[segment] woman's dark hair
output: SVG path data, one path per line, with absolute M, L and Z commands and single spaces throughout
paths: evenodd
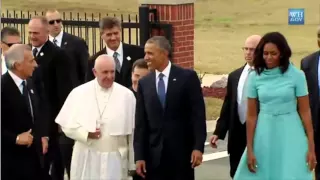
M 285 37 L 280 33 L 278 32 L 269 32 L 262 37 L 255 51 L 254 55 L 254 59 L 253 61 L 254 67 L 258 74 L 262 73 L 267 67 L 264 58 L 263 60 L 264 47 L 267 43 L 271 43 L 276 45 L 280 53 L 280 66 L 279 64 L 282 73 L 286 72 L 290 63 L 290 58 L 292 54 L 292 52 Z

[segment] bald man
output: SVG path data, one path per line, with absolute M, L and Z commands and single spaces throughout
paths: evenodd
M 48 10 L 45 15 L 48 21 L 49 25 L 48 24 L 49 32 L 49 40 L 58 47 L 59 47 L 65 50 L 71 59 L 71 60 L 74 65 L 74 70 L 76 74 L 77 85 L 83 84 L 85 82 L 85 78 L 89 56 L 88 49 L 86 42 L 81 38 L 68 33 L 64 31 L 63 30 L 63 20 L 60 13 L 55 9 L 51 9 L 53 10 Z
M 249 73 L 253 68 L 254 51 L 260 40 L 261 36 L 257 35 L 253 35 L 247 38 L 242 48 L 244 53 L 244 57 L 246 64 L 230 73 L 228 77 L 227 88 L 227 93 L 220 113 L 220 117 L 217 122 L 215 130 L 211 139 L 211 145 L 213 148 L 217 148 L 217 143 L 218 139 L 225 139 L 227 133 L 228 131 L 228 152 L 230 156 L 230 176 L 233 178 L 242 155 L 244 150 L 246 146 L 246 109 L 247 105 L 246 100 L 248 98 L 243 98 L 243 91 L 246 91 L 244 86 Z
M 62 130 L 67 136 L 75 141 L 71 164 L 71 179 L 80 180 L 96 179 L 111 180 L 122 180 L 128 178 L 128 170 L 136 169 L 133 160 L 132 134 L 134 126 L 135 107 L 136 101 L 133 92 L 118 83 L 114 82 L 116 67 L 112 56 L 105 55 L 101 55 L 96 59 L 93 71 L 96 78 L 74 89 L 69 95 L 59 114 L 56 119 L 56 123 L 60 125 Z
M 22 44 L 13 44 L 6 52 L 5 58 L 8 70 L 1 78 L 1 136 L 2 144 L 1 151 L 2 158 L 1 175 L 1 179 L 20 180 L 24 179 L 41 180 L 47 179 L 43 175 L 45 174 L 42 168 L 42 156 L 47 153 L 48 147 L 48 129 L 47 118 L 45 118 L 44 107 L 38 94 L 29 78 L 37 66 L 36 60 L 35 62 L 30 46 Z
M 319 162 L 320 162 L 320 108 L 320 52 L 319 50 L 309 55 L 301 60 L 301 68 L 304 72 L 306 76 L 307 81 L 310 100 L 310 103 L 312 119 L 314 127 L 315 147 L 316 154 L 318 164 Z M 320 180 L 320 168 L 319 164 L 316 167 L 315 171 L 316 179 L 316 180 Z M 318 26 L 317 33 L 317 38 L 318 46 L 320 49 L 320 26 Z
M 49 34 L 49 29 L 48 31 L 49 24 L 46 18 L 41 16 L 33 17 L 28 24 L 29 37 L 35 59 L 39 66 L 33 73 L 33 79 L 36 87 L 40 93 L 45 95 L 50 108 L 50 134 L 49 149 L 45 159 L 45 167 L 48 172 L 51 168 L 51 176 L 53 180 L 63 180 L 64 176 L 64 171 L 59 143 L 59 138 L 60 134 L 57 124 L 53 123 L 55 118 L 59 112 L 66 98 L 75 85 L 75 81 L 71 70 L 72 68 L 72 63 L 64 50 L 55 46 L 48 38 Z M 40 92 L 43 87 L 44 91 Z

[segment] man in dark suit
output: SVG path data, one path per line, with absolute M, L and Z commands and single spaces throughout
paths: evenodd
M 5 56 L 8 71 L 1 77 L 1 130 L 2 139 L 1 153 L 2 159 L 1 173 L 2 171 L 1 179 L 6 180 L 25 180 L 23 179 L 42 180 L 47 178 L 44 175 L 42 160 L 42 156 L 47 153 L 48 147 L 48 133 L 49 127 L 44 112 L 41 99 L 31 81 L 27 80 L 32 74 L 37 65 L 32 54 L 31 49 L 28 45 L 16 44 L 10 47 Z
M 201 88 L 200 81 L 195 71 L 178 67 L 170 62 L 168 56 L 171 49 L 169 41 L 162 36 L 154 36 L 148 40 L 145 46 L 145 59 L 151 69 L 155 70 L 139 80 L 138 86 L 134 138 L 134 152 L 136 164 L 136 171 L 141 176 L 151 180 L 162 180 L 166 179 L 175 180 L 194 180 L 194 168 L 202 163 L 202 158 L 206 136 L 206 127 L 205 106 Z
M 73 35 L 66 32 L 62 31 L 62 19 L 60 13 L 56 10 L 48 10 L 46 13 L 46 17 L 49 23 L 49 40 L 57 46 L 63 48 L 67 53 L 72 61 L 73 64 L 77 82 L 76 83 L 77 86 L 84 83 L 85 82 L 85 78 L 88 62 L 89 57 L 88 48 L 86 42 L 81 38 Z
M 132 86 L 129 88 L 134 94 L 136 96 L 138 85 L 139 80 L 143 77 L 145 76 L 150 72 L 148 68 L 147 62 L 142 58 L 137 60 L 133 63 L 131 77 L 132 82 Z
M 73 81 L 71 77 L 70 64 L 70 60 L 64 50 L 56 46 L 47 39 L 49 34 L 48 29 L 49 24 L 45 17 L 33 17 L 28 24 L 29 36 L 33 51 L 33 53 L 39 66 L 32 75 L 35 83 L 36 88 L 40 89 L 43 88 L 45 92 L 43 92 L 48 100 L 50 111 L 50 116 L 49 120 L 51 125 L 50 132 L 49 150 L 45 162 L 45 168 L 49 171 L 51 164 L 52 166 L 51 175 L 53 179 L 63 180 L 64 174 L 64 169 L 62 165 L 62 159 L 58 142 L 59 132 L 58 125 L 54 121 L 62 106 L 67 96 L 74 87 Z
M 92 70 L 94 66 L 95 59 L 102 54 L 107 54 L 114 57 L 116 65 L 116 73 L 115 82 L 116 82 L 128 88 L 131 87 L 131 72 L 132 66 L 135 60 L 139 59 L 144 57 L 144 51 L 141 47 L 124 43 L 121 42 L 121 24 L 120 20 L 115 17 L 106 17 L 101 20 L 100 25 L 100 31 L 101 37 L 106 44 L 106 47 L 94 55 L 89 59 L 87 74 L 87 81 L 93 80 L 95 78 Z
M 320 121 L 319 123 L 320 115 L 320 51 L 317 51 L 313 53 L 302 59 L 301 63 L 301 67 L 302 71 L 304 71 L 306 77 L 308 88 L 310 101 L 311 113 L 313 124 L 314 130 L 315 144 L 315 148 L 317 160 L 317 162 L 320 162 Z M 318 163 L 315 170 L 316 180 L 320 180 L 320 167 Z M 318 39 L 318 45 L 320 49 L 320 27 L 319 25 L 317 33 Z
M 88 50 L 87 44 L 83 39 L 63 31 L 62 30 L 62 19 L 60 13 L 56 10 L 48 10 L 46 13 L 46 17 L 49 23 L 49 39 L 52 43 L 61 48 L 65 50 L 69 56 L 72 62 L 73 70 L 74 72 L 71 74 L 75 75 L 74 79 L 76 79 L 75 86 L 85 83 L 85 76 L 87 68 L 89 55 Z M 73 140 L 65 136 L 64 132 L 61 132 L 59 140 L 62 157 L 63 161 L 63 165 L 67 172 L 69 179 L 70 177 L 70 169 L 72 153 L 74 142 Z
M 216 149 L 218 139 L 224 139 L 228 131 L 228 149 L 230 165 L 230 176 L 233 178 L 237 169 L 240 160 L 246 146 L 246 126 L 247 98 L 243 96 L 246 89 L 244 86 L 248 76 L 253 67 L 254 51 L 260 40 L 262 36 L 256 35 L 252 35 L 246 39 L 243 49 L 244 53 L 244 57 L 246 61 L 246 65 L 230 73 L 228 77 L 227 87 L 227 91 L 221 111 L 220 116 L 217 122 L 215 130 L 211 139 L 211 146 Z

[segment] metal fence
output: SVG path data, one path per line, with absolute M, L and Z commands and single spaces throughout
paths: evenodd
M 100 37 L 99 28 L 99 20 L 106 16 L 112 16 L 117 17 L 121 20 L 122 24 L 122 41 L 131 44 L 139 45 L 145 42 L 140 42 L 142 37 L 140 37 L 140 29 L 141 25 L 146 28 L 149 22 L 142 22 L 145 24 L 143 25 L 139 23 L 138 14 L 129 14 L 125 15 L 121 14 L 119 15 L 113 14 L 91 13 L 93 14 L 83 13 L 61 12 L 62 17 L 63 21 L 63 29 L 64 31 L 82 38 L 86 41 L 91 55 L 99 51 L 104 47 L 104 43 Z M 21 32 L 22 42 L 25 43 L 29 43 L 27 25 L 31 17 L 40 15 L 44 15 L 45 12 L 41 12 L 21 11 L 8 11 L 2 11 L 1 23 L 2 27 L 8 26 L 12 26 L 17 28 Z

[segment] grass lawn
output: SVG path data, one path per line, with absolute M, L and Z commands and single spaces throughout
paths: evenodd
M 219 74 L 225 74 L 242 65 L 244 62 L 241 48 L 246 37 L 252 34 L 263 34 L 270 31 L 278 31 L 282 33 L 286 36 L 293 51 L 292 61 L 298 66 L 301 58 L 318 49 L 316 42 L 316 29 L 320 22 L 320 0 L 309 0 L 305 2 L 301 0 L 243 0 L 239 1 L 231 0 L 197 0 L 195 6 L 195 69 L 204 72 Z M 94 13 L 100 12 L 104 14 L 108 13 L 111 14 L 137 14 L 138 10 L 138 0 L 97 0 L 93 1 L 71 0 L 52 0 L 48 1 L 32 0 L 4 0 L 2 3 L 2 10 L 9 9 L 37 11 L 43 11 L 48 8 L 54 7 L 62 11 Z M 305 25 L 301 26 L 288 26 L 288 8 L 305 8 Z M 206 98 L 207 110 L 207 119 L 216 119 L 219 115 L 222 101 L 218 99 Z

